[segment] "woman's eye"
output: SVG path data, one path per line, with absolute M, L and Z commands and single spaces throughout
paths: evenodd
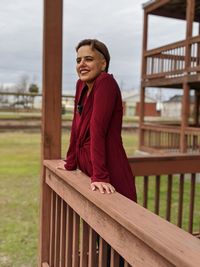
M 85 61 L 89 62 L 94 60 L 92 59 L 94 58 L 87 57 L 89 58 L 85 58 Z

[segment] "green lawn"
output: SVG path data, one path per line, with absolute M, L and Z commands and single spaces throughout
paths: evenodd
M 8 133 L 0 133 L 0 193 L 0 267 L 33 267 L 37 266 L 38 243 L 39 207 L 39 189 L 40 157 L 40 133 L 10 132 Z M 123 133 L 123 141 L 128 157 L 132 155 L 137 147 L 138 139 L 137 135 L 132 133 Z M 174 180 L 172 212 L 172 216 L 176 222 L 175 216 L 177 208 L 178 196 L 178 179 Z M 166 185 L 165 178 L 162 176 L 161 189 L 161 215 L 165 215 L 165 205 L 166 193 Z M 155 184 L 153 180 L 149 184 L 150 191 L 149 196 L 150 201 L 149 204 L 150 209 L 153 210 L 154 193 Z M 62 156 L 65 155 L 69 140 L 69 131 L 64 131 L 63 136 Z M 195 211 L 200 215 L 200 182 L 197 188 L 198 193 Z M 190 185 L 186 181 L 184 199 L 188 202 Z M 138 181 L 137 186 L 139 200 L 141 201 L 142 191 L 142 181 Z M 188 215 L 186 211 L 184 222 L 186 226 L 188 219 Z M 199 223 L 197 219 L 196 227 Z
M 39 184 L 40 162 L 40 133 L 11 132 L 6 133 L 0 133 L 0 193 L 0 265 L 2 267 L 36 267 L 37 255 L 39 215 L 38 204 L 39 206 Z M 137 137 L 126 134 L 124 136 L 124 142 L 127 148 L 127 153 L 132 154 L 137 145 Z M 63 143 L 62 154 L 65 155 L 69 138 L 69 132 L 65 132 L 63 135 Z

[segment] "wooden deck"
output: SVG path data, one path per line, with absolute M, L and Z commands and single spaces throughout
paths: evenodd
M 190 189 L 188 221 L 187 231 L 196 235 L 200 233 L 199 222 L 200 224 L 200 210 L 195 204 L 200 192 L 200 185 L 195 181 L 196 177 L 195 173 L 200 172 L 199 156 L 188 157 L 184 156 L 178 157 L 161 157 L 133 158 L 129 160 L 134 174 L 137 180 L 137 186 L 141 185 L 141 179 L 143 186 L 143 196 L 137 204 L 117 193 L 110 195 L 103 195 L 97 192 L 94 192 L 89 189 L 90 179 L 78 170 L 70 172 L 56 169 L 58 161 L 54 160 L 47 160 L 44 162 L 45 170 L 45 176 L 44 185 L 46 193 L 43 217 L 46 233 L 42 254 L 42 266 L 46 267 L 51 266 L 57 267 L 66 266 L 91 266 L 89 267 L 97 266 L 106 267 L 108 256 L 108 251 L 107 246 L 111 247 L 109 266 L 115 267 L 119 266 L 120 255 L 125 261 L 124 266 L 135 266 L 139 267 L 150 266 L 154 267 L 159 266 L 170 266 L 197 267 L 200 261 L 200 240 L 180 228 L 182 227 L 184 203 L 184 183 L 189 181 L 191 185 Z M 154 212 L 159 214 L 160 196 L 160 185 L 161 179 L 165 179 L 167 183 L 166 192 L 166 220 L 152 213 L 142 206 L 148 207 L 150 203 L 148 184 L 151 179 L 156 179 L 156 186 L 154 202 Z M 172 181 L 176 173 L 179 173 L 179 197 L 177 215 L 177 223 L 179 227 L 169 223 L 172 211 L 174 209 Z M 193 230 L 193 224 L 195 220 L 197 226 Z
M 141 73 L 140 124 L 139 128 L 140 132 L 140 150 L 166 153 L 173 152 L 190 153 L 191 151 L 195 153 L 199 152 L 200 102 L 200 31 L 193 35 L 194 22 L 199 23 L 199 8 L 200 2 L 196 0 L 157 0 L 148 2 L 144 6 L 144 20 L 142 54 L 142 69 Z M 170 129 L 164 125 L 162 130 L 160 126 L 145 125 L 145 91 L 147 87 L 160 88 L 179 89 L 183 92 L 181 111 L 181 124 L 179 128 L 175 127 Z M 179 19 L 185 21 L 185 39 L 175 42 L 169 43 L 153 49 L 148 49 L 149 31 L 149 16 L 156 15 L 163 17 Z M 190 105 L 190 97 L 192 90 L 195 98 L 194 105 L 193 120 L 198 129 L 189 129 Z
M 79 171 L 70 172 L 56 169 L 58 161 L 61 157 L 61 98 L 62 76 L 62 30 L 63 0 L 44 0 L 44 23 L 43 80 L 42 139 L 42 154 L 40 232 L 39 267 L 85 267 L 104 266 L 118 267 L 120 259 L 124 258 L 124 267 L 163 267 L 167 266 L 196 267 L 200 264 L 200 240 L 192 235 L 198 236 L 200 232 L 199 199 L 199 190 L 200 156 L 181 156 L 137 158 L 130 159 L 130 164 L 135 177 L 140 198 L 137 204 L 117 193 L 109 195 L 105 195 L 89 190 L 90 179 Z M 160 12 L 165 4 L 169 7 L 176 1 L 164 0 L 155 0 L 149 5 L 144 17 L 144 26 L 143 51 L 147 52 L 147 12 L 154 12 L 157 7 Z M 187 0 L 188 7 L 187 16 L 187 41 L 191 37 L 194 6 L 195 0 Z M 184 87 L 183 111 L 185 115 L 183 119 L 182 134 L 187 126 L 188 105 L 187 107 L 189 85 L 186 80 Z M 144 121 L 144 101 L 145 91 L 142 85 L 141 94 L 141 107 L 140 126 Z M 186 43 L 186 69 L 190 72 L 189 58 L 191 46 Z M 182 61 L 182 54 L 174 54 L 170 60 Z M 154 68 L 152 73 L 145 73 L 146 63 L 143 58 L 142 74 L 154 75 Z M 181 134 L 181 145 L 184 151 L 184 135 Z M 161 214 L 162 201 L 165 206 L 165 215 Z M 153 54 L 146 54 L 146 58 L 154 58 Z M 183 0 L 179 0 L 177 4 L 182 5 Z M 168 69 L 160 69 L 167 74 Z M 152 191 L 152 181 L 156 190 Z M 165 57 L 169 58 L 169 54 L 163 53 Z M 165 185 L 163 190 L 162 184 L 164 180 Z M 172 15 L 177 13 L 167 12 Z M 163 202 L 163 191 L 165 198 Z

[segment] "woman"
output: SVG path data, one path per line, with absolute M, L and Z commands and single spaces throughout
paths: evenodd
M 79 78 L 76 88 L 74 115 L 71 133 L 70 143 L 64 167 L 68 170 L 74 170 L 78 168 L 91 178 L 91 190 L 98 190 L 102 193 L 114 193 L 116 191 L 136 202 L 136 193 L 134 179 L 124 150 L 121 137 L 122 119 L 122 102 L 120 90 L 113 76 L 107 73 L 109 68 L 110 56 L 107 47 L 101 42 L 95 39 L 85 39 L 79 43 L 76 49 L 77 55 L 77 64 L 76 68 Z

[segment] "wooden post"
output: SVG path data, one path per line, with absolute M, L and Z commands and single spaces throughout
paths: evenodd
M 187 0 L 186 21 L 187 19 L 186 32 L 186 46 L 185 57 L 185 61 L 186 79 L 189 74 L 188 71 L 189 66 L 190 68 L 191 60 L 191 48 L 190 39 L 192 36 L 193 26 L 195 7 L 195 0 Z M 186 153 L 187 151 L 186 145 L 187 139 L 185 135 L 185 129 L 188 125 L 190 102 L 189 95 L 190 87 L 186 81 L 184 81 L 183 86 L 183 91 L 182 112 L 181 132 L 180 145 L 180 152 L 182 153 Z
M 185 82 L 183 85 L 183 91 L 182 108 L 182 113 L 181 130 L 180 147 L 180 151 L 181 153 L 185 153 L 187 152 L 187 148 L 186 145 L 187 139 L 185 135 L 185 129 L 188 125 L 189 114 L 190 106 L 190 88 L 189 84 Z
M 200 104 L 200 93 L 198 89 L 196 89 L 195 92 L 194 112 L 194 123 L 197 128 L 199 125 L 199 118 L 200 112 L 199 114 Z
M 51 193 L 50 189 L 45 182 L 45 169 L 43 166 L 43 159 L 57 159 L 61 158 L 61 105 L 62 83 L 62 24 L 63 0 L 44 0 L 44 17 L 43 40 L 43 96 L 42 119 L 42 157 L 41 155 L 42 163 L 41 188 L 40 219 L 40 233 L 39 256 L 39 262 L 38 266 L 42 266 L 42 263 L 49 262 L 50 254 L 49 256 L 50 226 L 50 221 Z
M 141 76 L 141 80 L 140 97 L 140 101 L 139 120 L 139 150 L 144 144 L 144 131 L 142 130 L 142 126 L 144 121 L 145 107 L 145 87 L 143 86 L 144 76 L 146 73 L 147 62 L 147 58 L 145 57 L 145 53 L 147 49 L 148 35 L 148 15 L 146 11 L 144 11 L 144 15 L 143 30 L 143 40 L 142 57 L 142 61 Z

